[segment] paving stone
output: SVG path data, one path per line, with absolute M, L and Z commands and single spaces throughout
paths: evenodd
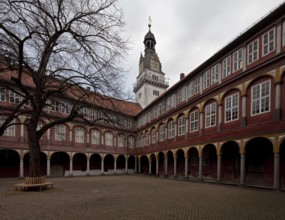
M 81 220 L 85 219 L 112 220 L 137 220 L 146 219 L 150 220 L 193 219 L 197 220 L 201 219 L 229 219 L 233 220 L 238 219 L 267 219 L 285 219 L 285 196 L 284 192 L 220 185 L 168 179 L 154 177 L 134 175 L 123 175 L 121 176 L 95 176 L 89 177 L 55 178 L 48 180 L 54 182 L 54 189 L 38 192 L 20 192 L 14 190 L 14 184 L 22 181 L 20 180 L 0 180 L 0 219 L 27 219 L 31 220 L 36 219 L 77 219 Z

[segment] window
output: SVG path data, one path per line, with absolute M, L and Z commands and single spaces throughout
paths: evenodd
M 15 136 L 16 128 L 16 126 L 15 125 L 11 125 L 5 129 L 3 136 Z M 2 126 L 5 122 L 7 118 L 3 116 L 0 116 L 0 126 Z M 16 123 L 15 122 L 15 120 L 12 120 L 10 124 Z
M 219 82 L 219 77 L 220 71 L 219 64 L 217 64 L 211 68 L 212 77 L 211 78 L 211 84 L 215 84 L 215 83 Z
M 145 135 L 145 145 L 148 146 L 149 144 L 149 132 L 147 131 Z
M 159 91 L 155 90 L 153 90 L 153 95 L 158 96 L 159 96 Z
M 58 101 L 52 100 L 51 107 L 51 111 L 58 112 L 59 112 L 60 108 L 60 102 Z
M 196 77 L 198 78 L 194 79 L 193 91 L 193 95 L 196 94 L 200 93 L 200 77 Z
M 69 114 L 70 112 L 70 104 L 66 102 L 63 102 L 63 100 L 60 104 L 61 110 L 60 108 L 61 112 L 61 113 L 65 114 Z
M 249 64 L 257 60 L 258 58 L 258 39 L 254 41 L 248 45 L 248 64 Z
M 198 130 L 198 120 L 199 116 L 198 118 L 199 111 L 197 110 L 190 113 L 190 132 L 193 132 Z
M 173 138 L 174 136 L 175 129 L 173 128 L 175 128 L 175 124 L 174 121 L 170 121 L 168 124 L 168 138 Z
M 203 89 L 205 89 L 209 87 L 211 82 L 211 79 L 210 70 L 206 70 L 208 71 L 204 72 L 203 77 Z
M 231 56 L 229 56 L 223 60 L 222 63 L 222 77 L 224 78 L 230 75 L 231 73 Z
M 162 124 L 159 128 L 159 141 L 163 141 L 165 137 L 165 126 L 163 125 Z
M 176 100 L 177 104 L 178 104 L 182 102 L 182 89 L 179 89 L 176 94 L 176 96 L 177 102 Z
M 128 140 L 127 138 L 128 142 L 129 143 L 127 143 L 129 148 L 134 148 L 135 144 L 135 138 L 132 136 L 128 136 Z
M 124 142 L 124 136 L 120 134 L 119 136 L 118 134 L 118 147 L 124 147 L 125 143 Z
M 4 88 L 0 87 L 0 101 L 6 101 L 6 90 Z
M 263 56 L 264 56 L 271 52 L 275 50 L 275 29 L 272 29 L 266 33 L 262 36 L 263 44 Z
M 84 143 L 84 141 L 85 133 L 83 128 L 76 128 L 75 131 L 75 143 Z
M 151 143 L 154 144 L 156 143 L 156 137 L 157 139 L 156 134 L 156 129 L 153 129 L 152 132 L 152 139 Z
M 63 125 L 56 125 L 55 128 L 55 140 L 58 141 L 62 141 L 66 139 L 66 127 Z
M 241 47 L 240 49 L 234 52 L 233 55 L 233 72 L 235 72 L 241 69 L 242 67 L 242 56 L 243 50 Z
M 158 81 L 158 76 L 156 75 L 152 75 L 152 80 L 157 81 Z
M 251 114 L 254 115 L 270 111 L 270 80 L 266 80 L 268 81 L 263 82 L 252 87 L 251 94 L 252 99 L 251 102 Z
M 100 134 L 101 136 L 100 131 L 96 130 L 92 130 L 91 133 L 91 143 L 97 145 L 101 144 L 100 143 Z
M 216 103 L 212 103 L 206 106 L 206 110 L 205 114 L 206 112 L 205 118 L 206 116 L 205 120 L 206 118 L 205 122 L 205 126 L 206 128 L 215 126 L 216 124 Z
M 141 137 L 141 146 L 142 148 L 145 144 L 145 140 L 142 134 Z
M 113 133 L 109 132 L 105 132 L 105 145 L 109 146 L 113 146 Z
M 185 116 L 182 116 L 178 118 L 178 136 L 185 134 Z
M 229 96 L 225 98 L 225 122 L 228 122 L 233 121 L 238 119 L 239 101 L 239 94 L 237 93 L 234 94 Z
M 10 100 L 10 103 L 14 103 L 19 104 L 21 100 L 21 98 L 19 94 L 13 91 L 10 91 L 10 98 L 9 96 Z

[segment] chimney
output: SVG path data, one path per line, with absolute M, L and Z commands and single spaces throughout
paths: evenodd
M 180 80 L 182 80 L 185 76 L 184 72 L 183 74 L 182 72 L 180 75 Z

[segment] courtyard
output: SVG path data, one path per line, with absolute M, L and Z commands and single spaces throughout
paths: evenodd
M 14 184 L 22 182 L 24 180 L 14 179 L 0 179 L 0 218 L 4 220 L 19 219 L 87 219 L 110 220 L 114 219 L 119 220 L 161 219 L 165 220 L 170 219 L 256 219 L 284 219 L 285 215 L 285 196 L 283 192 L 250 188 L 202 183 L 145 176 L 133 175 L 119 175 L 113 176 L 72 177 L 68 178 L 53 178 L 48 181 L 54 182 L 54 189 L 38 192 L 20 192 L 14 190 Z

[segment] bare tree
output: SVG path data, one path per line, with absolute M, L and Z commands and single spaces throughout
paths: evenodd
M 110 97 L 117 97 L 121 90 L 121 81 L 122 71 L 120 64 L 126 52 L 127 41 L 121 37 L 123 24 L 122 13 L 117 0 L 83 0 L 79 1 L 69 0 L 5 0 L 0 2 L 0 79 L 8 81 L 6 88 L 13 90 L 21 95 L 22 101 L 10 111 L 9 116 L 0 129 L 0 135 L 19 114 L 29 115 L 26 123 L 30 160 L 30 173 L 32 177 L 40 176 L 40 147 L 39 140 L 46 131 L 53 126 L 70 121 L 78 117 L 82 117 L 80 111 L 83 102 L 89 99 L 90 92 L 83 88 L 90 87 L 99 96 L 93 101 L 103 102 Z M 44 113 L 43 109 L 49 104 L 48 100 L 54 96 L 73 99 L 68 116 L 55 119 L 37 131 L 37 126 Z M 30 83 L 26 83 L 27 77 L 30 79 Z M 27 102 L 30 107 L 24 107 Z M 98 97 L 103 100 L 99 101 Z

